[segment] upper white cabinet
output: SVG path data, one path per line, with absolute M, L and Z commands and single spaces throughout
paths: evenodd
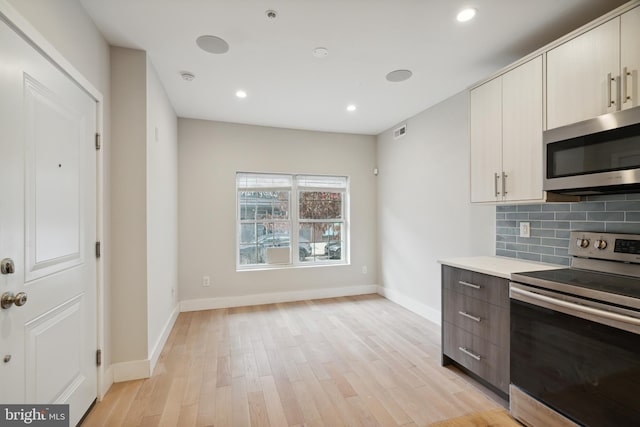
M 635 8 L 618 17 L 614 18 L 571 40 L 547 52 L 547 128 L 549 129 L 588 119 L 603 114 L 638 105 L 638 74 L 640 59 L 640 8 Z
M 539 200 L 543 199 L 542 184 L 543 76 L 542 57 L 538 56 L 530 61 L 470 91 L 471 191 L 471 202 L 479 202 Z
M 640 83 L 639 79 L 640 69 L 640 6 L 621 16 L 621 98 L 621 104 L 622 110 L 640 105 Z

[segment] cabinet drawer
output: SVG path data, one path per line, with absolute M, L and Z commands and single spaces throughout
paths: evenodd
M 470 271 L 442 265 L 442 278 L 443 286 L 447 289 L 506 308 L 509 308 L 508 285 L 508 280 L 496 277 Z
M 486 339 L 498 346 L 503 348 L 508 349 L 509 336 L 509 310 L 502 307 L 493 305 L 486 302 L 448 289 L 444 289 L 444 304 L 443 308 L 444 320 L 478 336 Z
M 508 394 L 509 376 L 509 352 L 499 347 L 448 322 L 443 322 L 443 348 L 444 354 L 502 391 Z

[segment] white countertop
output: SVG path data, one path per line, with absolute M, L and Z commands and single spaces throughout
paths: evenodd
M 470 257 L 450 258 L 438 260 L 439 264 L 470 270 L 476 272 L 504 278 L 509 279 L 511 274 L 519 272 L 549 270 L 566 268 L 566 266 L 550 264 L 505 257 L 495 256 L 478 256 L 476 257 Z

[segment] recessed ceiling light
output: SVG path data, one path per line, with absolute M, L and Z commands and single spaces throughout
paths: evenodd
M 238 90 L 235 95 L 239 98 L 245 98 L 247 97 L 247 93 L 243 90 Z
M 353 104 L 349 104 L 351 105 L 348 105 L 346 109 L 348 110 L 346 111 L 352 112 L 356 110 L 356 106 Z
M 456 19 L 460 22 L 466 22 L 472 19 L 473 19 L 476 14 L 477 10 L 473 8 L 466 8 L 459 12 Z
M 195 79 L 195 75 L 193 73 L 186 71 L 181 71 L 180 74 L 183 80 L 190 82 L 194 80 Z
M 395 70 L 391 72 L 390 72 L 386 75 L 386 79 L 391 82 L 400 82 L 404 81 L 408 79 L 412 76 L 412 72 L 409 70 L 404 70 L 400 69 L 402 70 Z
M 323 58 L 327 56 L 328 54 L 328 49 L 323 47 L 317 47 L 312 52 L 314 57 L 319 58 Z
M 209 53 L 216 54 L 224 54 L 229 50 L 229 46 L 227 42 L 221 38 L 216 36 L 208 35 L 204 35 L 197 38 L 196 42 L 199 47 L 203 50 Z

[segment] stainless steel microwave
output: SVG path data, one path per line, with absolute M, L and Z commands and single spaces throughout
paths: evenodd
M 543 132 L 544 152 L 543 190 L 553 192 L 574 195 L 590 195 L 611 193 L 640 192 L 640 106 L 630 109 L 599 116 L 595 118 L 566 126 Z

